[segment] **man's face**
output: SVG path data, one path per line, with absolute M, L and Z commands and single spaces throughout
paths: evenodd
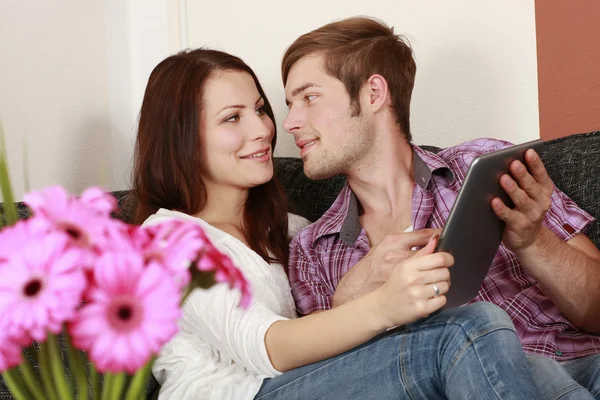
M 294 135 L 296 144 L 301 150 L 300 155 L 304 162 L 304 172 L 310 179 L 322 179 L 336 175 L 348 173 L 354 164 L 363 159 L 371 148 L 373 141 L 371 125 L 362 112 L 353 116 L 350 98 L 342 82 L 326 73 L 322 67 L 322 56 L 310 55 L 302 58 L 294 64 L 289 73 L 285 88 L 286 102 L 289 108 L 289 112 L 283 124 L 285 130 Z

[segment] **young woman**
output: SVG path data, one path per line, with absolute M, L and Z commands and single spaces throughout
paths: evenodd
M 251 283 L 253 299 L 249 309 L 238 308 L 239 293 L 221 284 L 193 292 L 185 304 L 179 332 L 164 348 L 152 369 L 161 386 L 160 399 L 374 399 L 381 398 L 522 399 L 539 398 L 512 323 L 505 313 L 490 304 L 480 303 L 448 311 L 415 323 L 423 315 L 416 313 L 399 284 L 398 274 L 410 271 L 422 278 L 414 288 L 423 295 L 423 303 L 435 310 L 443 306 L 448 285 L 439 285 L 443 295 L 435 298 L 430 282 L 448 282 L 448 267 L 454 262 L 448 253 L 433 254 L 435 238 L 415 256 L 399 264 L 386 284 L 365 296 L 330 310 L 297 319 L 285 271 L 289 236 L 300 228 L 298 216 L 290 216 L 289 230 L 284 195 L 273 173 L 272 157 L 276 139 L 273 111 L 253 71 L 239 59 L 219 51 L 195 50 L 174 55 L 159 63 L 150 76 L 142 106 L 136 147 L 134 181 L 139 200 L 136 222 L 150 225 L 171 218 L 191 220 L 202 226 L 218 247 L 230 256 Z

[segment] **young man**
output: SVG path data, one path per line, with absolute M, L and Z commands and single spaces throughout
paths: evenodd
M 323 217 L 297 235 L 291 243 L 289 272 L 292 288 L 299 312 L 308 314 L 341 305 L 380 286 L 400 261 L 411 256 L 413 247 L 423 245 L 443 227 L 471 162 L 479 155 L 510 146 L 507 142 L 480 138 L 433 154 L 412 144 L 409 119 L 411 98 L 416 68 L 410 47 L 383 23 L 367 18 L 351 18 L 326 25 L 300 37 L 286 51 L 282 63 L 282 73 L 289 113 L 283 127 L 294 136 L 308 177 L 317 180 L 344 173 L 349 182 Z M 503 241 L 476 300 L 495 303 L 506 311 L 512 319 L 537 381 L 544 382 L 542 389 L 549 398 L 600 398 L 600 296 L 600 252 L 583 232 L 594 219 L 553 185 L 538 155 L 530 149 L 526 155 L 526 166 L 516 160 L 510 165 L 510 173 L 501 177 L 500 183 L 517 206 L 510 210 L 499 198 L 492 201 L 495 213 L 507 223 Z M 415 307 L 424 316 L 435 311 L 424 299 L 447 291 L 450 282 L 421 282 L 410 274 L 405 277 Z

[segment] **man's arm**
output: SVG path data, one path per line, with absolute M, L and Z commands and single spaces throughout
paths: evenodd
M 332 299 L 332 307 L 337 307 L 359 297 L 363 294 L 376 288 L 378 286 L 368 285 L 370 272 L 371 268 L 370 261 L 371 258 L 369 253 L 354 265 L 342 278 L 338 284 Z
M 388 235 L 364 257 L 353 266 L 342 278 L 335 289 L 331 306 L 336 307 L 357 298 L 378 288 L 387 280 L 392 270 L 397 264 L 414 255 L 412 248 L 426 245 L 431 238 L 442 233 L 440 228 L 431 228 L 414 231 Z
M 584 234 L 578 234 L 567 242 L 563 241 L 546 228 L 542 228 L 536 242 L 530 247 L 519 252 L 517 256 L 522 264 L 537 281 L 546 294 L 558 308 L 574 325 L 583 330 L 600 335 L 600 252 Z
M 507 223 L 503 236 L 503 242 L 508 249 L 514 252 L 524 267 L 538 282 L 543 290 L 563 314 L 578 328 L 594 333 L 600 333 L 600 252 L 584 234 L 577 234 L 566 243 L 549 230 L 541 225 L 551 204 L 551 198 L 554 187 L 541 160 L 533 150 L 526 152 L 526 160 L 529 170 L 519 161 L 512 162 L 509 170 L 514 177 L 503 175 L 500 182 L 516 206 L 512 209 L 508 208 L 498 197 L 491 202 L 497 215 Z
M 301 232 L 293 238 L 290 244 L 288 271 L 290 285 L 298 313 L 301 315 L 307 315 L 319 311 L 323 311 L 331 308 L 333 292 L 323 278 L 323 274 L 319 270 L 320 266 L 317 261 L 312 259 L 308 253 L 310 252 L 309 244 L 304 241 Z

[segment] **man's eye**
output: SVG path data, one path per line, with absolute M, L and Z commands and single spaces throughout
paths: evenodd
M 305 97 L 306 101 L 310 103 L 310 102 L 315 99 L 314 98 L 318 97 L 315 95 L 306 95 Z

